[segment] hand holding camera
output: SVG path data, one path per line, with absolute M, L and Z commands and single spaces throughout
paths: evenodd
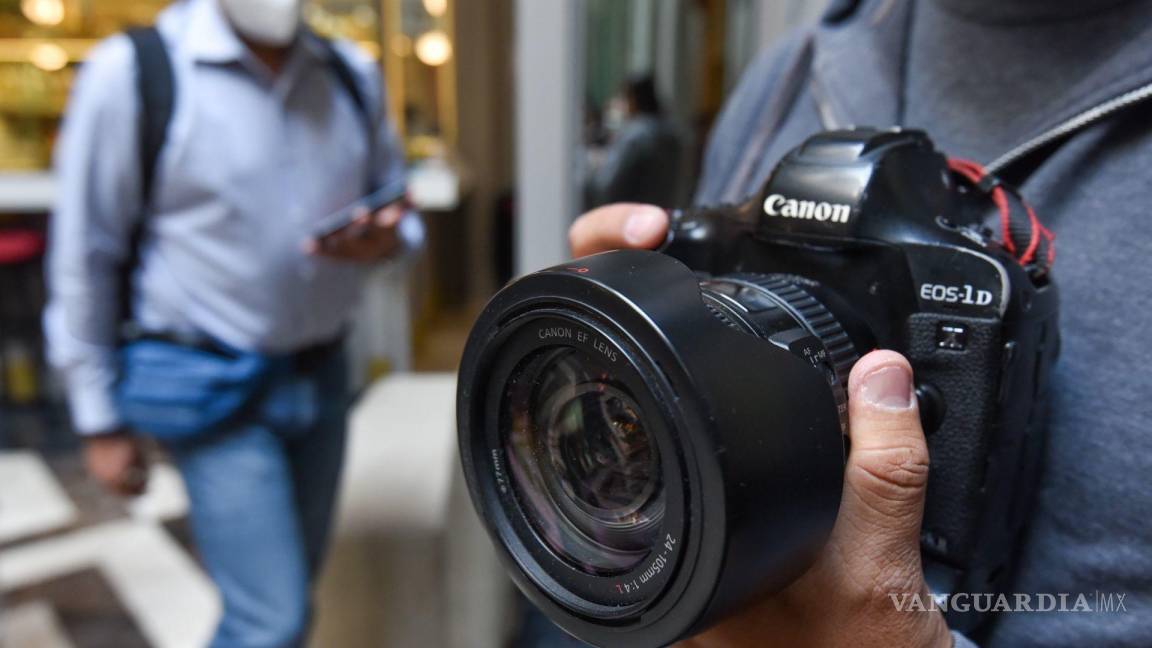
M 660 215 L 636 205 L 599 209 L 573 226 L 572 243 L 578 254 L 616 246 L 661 246 L 661 254 L 633 250 L 598 254 L 523 277 L 493 298 L 475 326 L 461 367 L 457 406 L 462 460 L 474 502 L 518 584 L 561 628 L 595 645 L 661 646 L 693 636 L 700 646 L 767 640 L 779 645 L 948 645 L 948 626 L 966 632 L 981 627 L 985 609 L 914 612 L 898 609 L 893 597 L 1003 592 L 1039 467 L 1047 373 L 1059 349 L 1051 236 L 1019 198 L 968 163 L 946 160 L 921 132 L 860 130 L 817 134 L 784 158 L 760 194 L 743 203 L 671 213 L 664 236 Z M 1000 211 L 1000 235 L 984 221 L 993 206 Z
M 913 395 L 911 365 L 900 355 L 891 351 L 873 351 L 856 362 L 849 380 L 849 437 L 852 441 L 845 471 L 845 489 L 831 537 L 811 569 L 783 592 L 752 602 L 745 609 L 706 632 L 680 643 L 687 648 L 758 645 L 768 636 L 780 645 L 870 645 L 951 646 L 951 637 L 940 613 L 913 614 L 897 611 L 886 592 L 927 593 L 920 562 L 919 537 L 928 468 L 927 448 Z M 614 203 L 584 214 L 570 229 L 570 242 L 575 258 L 625 248 L 653 248 L 666 241 L 669 217 L 659 207 Z

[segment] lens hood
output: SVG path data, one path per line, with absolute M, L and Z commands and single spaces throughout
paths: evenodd
M 656 252 L 620 251 L 592 256 L 525 276 L 506 287 L 486 307 L 470 335 L 462 362 L 457 398 L 459 443 L 465 477 L 478 512 L 516 583 L 537 606 L 569 633 L 594 645 L 663 646 L 702 630 L 754 596 L 780 590 L 807 569 L 831 532 L 841 497 L 845 448 L 836 399 L 824 374 L 797 355 L 769 341 L 729 326 L 702 298 L 699 277 L 679 261 Z M 543 350 L 570 347 L 599 360 L 598 378 L 632 395 L 641 421 L 658 449 L 663 508 L 653 546 L 636 566 L 616 573 L 593 573 L 559 554 L 542 536 L 545 523 L 525 501 L 532 486 L 521 483 L 518 459 L 508 452 L 508 427 L 524 423 L 510 418 L 506 404 L 523 361 Z

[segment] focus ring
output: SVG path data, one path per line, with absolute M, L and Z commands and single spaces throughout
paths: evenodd
M 718 307 L 711 302 L 705 300 L 705 307 L 711 314 L 729 328 L 746 333 L 755 333 L 731 317 L 722 309 Z

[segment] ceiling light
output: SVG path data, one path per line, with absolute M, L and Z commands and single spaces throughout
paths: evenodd
M 452 42 L 444 32 L 439 30 L 433 30 L 420 35 L 415 44 L 415 52 L 418 59 L 427 65 L 434 67 L 442 65 L 452 58 L 453 52 Z
M 28 55 L 29 61 L 38 68 L 49 72 L 61 70 L 68 64 L 69 60 L 68 54 L 60 46 L 53 43 L 39 43 L 32 47 Z
M 448 0 L 423 0 L 424 7 L 428 14 L 438 18 L 444 16 L 447 10 Z
M 64 20 L 65 10 L 63 0 L 22 0 L 21 9 L 26 18 L 37 25 L 46 26 L 57 26 Z

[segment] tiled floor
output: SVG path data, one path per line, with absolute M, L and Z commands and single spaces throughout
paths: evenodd
M 216 593 L 196 562 L 188 540 L 185 496 L 177 473 L 164 463 L 154 469 L 147 495 L 129 502 L 109 495 L 86 476 L 76 440 L 67 429 L 61 408 L 11 410 L 0 407 L 0 646 L 7 648 L 111 648 L 203 646 L 219 613 Z M 415 353 L 420 368 L 453 370 L 472 318 L 461 314 L 436 319 Z
M 453 407 L 454 374 L 398 374 L 366 391 L 351 416 L 349 449 L 339 515 L 325 577 L 317 591 L 318 619 L 311 646 L 361 647 L 498 648 L 506 645 L 514 618 L 511 588 L 474 513 L 458 474 Z M 0 464 L 0 646 L 7 648 L 190 648 L 204 646 L 215 624 L 220 604 L 188 541 L 185 496 L 177 472 L 165 463 L 154 466 L 148 494 L 131 502 L 112 497 L 86 477 L 76 446 L 40 430 L 17 429 L 0 419 Z M 538 648 L 574 645 L 539 617 L 538 632 L 526 630 L 517 646 Z
M 149 643 L 106 579 L 98 569 L 85 569 L 20 588 L 5 595 L 5 611 L 3 615 L 5 627 L 5 646 L 29 647 L 120 646 L 127 648 L 149 648 Z
M 0 469 L 4 486 L 0 500 L 0 589 L 5 601 L 3 616 L 5 646 L 45 648 L 56 646 L 203 646 L 219 613 L 216 593 L 185 544 L 182 520 L 187 508 L 180 482 L 173 469 L 165 464 L 155 465 L 148 493 L 128 506 L 94 489 L 68 457 L 50 463 L 33 451 L 0 452 Z
M 22 603 L 13 600 L 8 596 L 0 630 L 0 638 L 4 645 L 23 646 L 53 646 L 59 648 L 72 648 L 73 644 L 61 624 L 54 606 L 42 601 Z M 124 637 L 128 634 L 121 630 L 117 635 Z
M 0 451 L 0 593 L 5 602 L 0 620 L 4 648 L 194 647 L 206 644 L 219 611 L 215 591 L 195 560 L 184 526 L 187 504 L 178 475 L 168 464 L 154 465 L 147 495 L 129 502 L 107 495 L 86 476 L 75 449 L 48 457 L 35 450 Z M 463 537 L 449 519 L 472 519 L 468 502 L 455 513 L 449 513 L 449 490 L 456 468 L 453 414 L 454 376 L 450 374 L 398 375 L 367 390 L 350 417 L 350 439 L 339 517 L 325 580 L 317 592 L 319 613 L 312 646 L 499 646 L 499 642 L 477 640 L 477 634 L 500 634 L 499 596 L 451 603 L 450 591 L 488 591 L 499 574 L 482 529 L 469 529 L 467 546 L 455 549 L 469 569 L 486 570 L 471 578 L 445 569 L 446 536 Z M 470 609 L 472 617 L 448 609 Z M 479 561 L 470 557 L 477 548 L 482 552 Z M 465 639 L 450 641 L 452 631 Z M 468 617 L 467 630 L 459 622 Z
M 77 519 L 77 510 L 47 466 L 34 451 L 0 453 L 0 473 L 3 477 L 4 487 L 0 489 L 0 545 L 16 541 L 22 538 L 50 532 L 72 525 Z

